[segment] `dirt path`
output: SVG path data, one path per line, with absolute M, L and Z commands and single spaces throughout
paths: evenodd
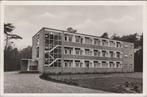
M 43 80 L 39 78 L 39 74 L 21 74 L 17 72 L 5 72 L 4 75 L 4 92 L 7 93 L 105 93 L 102 91 L 95 90 L 84 88 L 73 86 L 57 83 L 49 81 Z

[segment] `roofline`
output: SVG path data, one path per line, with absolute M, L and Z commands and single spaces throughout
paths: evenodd
M 65 30 L 61 30 L 47 27 L 42 27 L 33 37 L 38 34 L 41 30 L 45 30 L 46 29 L 58 31 L 70 33 L 72 32 L 69 32 Z M 99 36 L 92 35 L 80 33 L 75 32 L 75 33 L 71 33 L 73 34 L 88 35 L 87 36 L 97 37 L 102 39 L 106 39 L 107 41 L 107 38 L 102 38 Z M 116 41 L 121 42 L 129 43 L 133 44 L 135 43 L 123 41 L 111 39 L 109 37 L 108 40 Z

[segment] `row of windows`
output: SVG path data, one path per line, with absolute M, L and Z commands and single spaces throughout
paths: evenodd
M 80 69 L 80 67 L 95 68 L 121 68 L 122 66 L 122 62 L 118 61 L 89 61 L 85 60 L 87 61 L 75 60 L 64 60 L 64 67 L 79 67 Z
M 83 44 L 92 44 L 101 46 L 105 46 L 116 47 L 121 48 L 122 47 L 122 43 L 117 41 L 117 42 L 112 40 L 104 39 L 93 38 L 85 36 L 86 37 L 75 35 L 65 34 L 64 36 L 64 40 L 68 42 L 85 43 Z
M 107 50 L 102 50 L 94 49 L 80 48 L 66 47 L 64 47 L 64 54 L 75 55 L 79 55 L 94 56 L 103 57 L 118 58 L 122 58 L 122 52 L 117 51 L 113 51 L 109 50 L 111 51 Z

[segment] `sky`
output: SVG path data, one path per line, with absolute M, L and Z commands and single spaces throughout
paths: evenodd
M 42 27 L 46 27 L 64 30 L 68 29 L 66 28 L 68 27 L 72 27 L 72 28 L 77 30 L 78 33 L 82 33 L 87 34 L 100 36 L 101 35 L 105 32 L 107 32 L 110 36 L 114 34 L 121 35 L 119 36 L 126 35 L 136 33 L 136 32 L 140 34 L 143 32 L 142 7 L 140 6 L 114 6 L 94 5 L 83 6 L 81 5 L 74 5 L 70 6 L 66 5 L 67 6 L 59 5 L 45 5 L 40 6 L 38 5 L 6 5 L 5 8 L 4 15 L 4 19 L 5 23 L 11 23 L 16 27 L 13 33 L 15 33 L 23 37 L 23 39 L 21 40 L 13 40 L 14 42 L 13 46 L 14 46 L 20 49 L 27 47 L 28 45 L 32 45 L 32 36 L 39 31 Z

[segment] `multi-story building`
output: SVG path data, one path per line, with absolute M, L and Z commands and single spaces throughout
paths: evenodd
M 90 35 L 67 31 L 49 28 L 42 28 L 39 32 L 34 35 L 32 39 L 33 39 L 32 54 L 32 59 L 38 61 L 38 70 L 42 73 L 95 73 L 116 72 L 133 72 L 134 70 L 134 51 L 133 53 L 134 48 L 134 44 L 132 43 L 125 42 L 114 40 L 103 38 L 101 38 L 97 36 Z

